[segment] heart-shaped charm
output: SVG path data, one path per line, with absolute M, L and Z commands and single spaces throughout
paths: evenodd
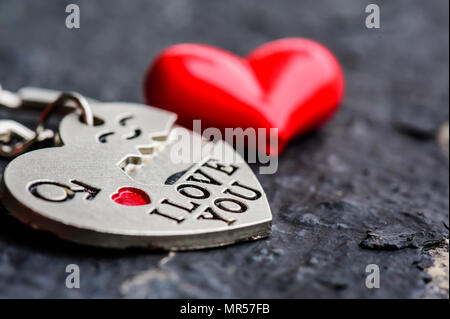
M 58 132 L 63 146 L 41 149 L 25 153 L 11 161 L 5 170 L 2 181 L 2 201 L 12 215 L 35 228 L 50 231 L 65 239 L 89 245 L 120 248 L 131 247 L 146 247 L 173 250 L 193 249 L 219 246 L 269 236 L 271 228 L 271 213 L 264 191 L 250 168 L 231 146 L 223 142 L 211 143 L 185 128 L 174 126 L 176 115 L 160 109 L 126 103 L 101 103 L 92 105 L 97 124 L 91 127 L 81 121 L 78 113 L 72 113 L 63 118 Z M 200 145 L 196 152 L 192 145 Z M 235 156 L 222 156 L 227 153 Z
M 137 188 L 133 187 L 120 187 L 118 191 L 111 196 L 112 200 L 119 204 L 129 206 L 137 206 L 146 205 L 150 203 L 150 198 L 147 193 Z
M 190 128 L 194 119 L 201 119 L 203 128 L 209 127 L 226 128 L 278 128 L 278 150 L 271 151 L 281 151 L 292 137 L 316 128 L 325 123 L 336 111 L 343 97 L 344 89 L 344 77 L 339 63 L 327 48 L 311 40 L 294 38 L 274 41 L 258 48 L 245 58 L 241 58 L 217 48 L 196 44 L 182 44 L 169 47 L 158 56 L 148 71 L 144 85 L 146 99 L 149 104 L 173 111 L 178 114 L 179 123 Z

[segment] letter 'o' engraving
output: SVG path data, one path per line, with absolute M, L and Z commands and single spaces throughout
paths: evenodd
M 46 201 L 55 202 L 63 202 L 71 199 L 76 195 L 67 185 L 55 182 L 37 182 L 30 185 L 29 190 L 34 196 L 38 198 Z
M 177 191 L 181 194 L 187 197 L 195 199 L 205 199 L 209 197 L 210 195 L 209 191 L 201 187 L 196 185 L 186 184 L 182 184 L 177 187 Z M 187 191 L 187 189 L 191 189 L 191 191 Z M 200 191 L 201 193 L 197 192 Z
M 46 201 L 58 203 L 67 201 L 73 199 L 77 193 L 86 193 L 85 200 L 93 200 L 100 191 L 101 190 L 97 188 L 76 180 L 71 180 L 70 182 L 80 187 L 72 187 L 68 185 L 57 182 L 51 181 L 38 181 L 31 184 L 28 189 L 32 195 L 38 198 Z
M 219 198 L 214 201 L 214 203 L 218 208 L 228 212 L 235 213 L 242 213 L 246 212 L 248 208 L 247 205 L 238 200 L 226 198 Z M 235 208 L 231 207 L 230 207 L 229 203 L 227 206 L 222 203 L 228 203 L 226 202 L 235 204 Z
M 252 196 L 239 193 L 235 192 L 234 191 L 230 189 L 227 189 L 223 192 L 226 194 L 230 194 L 241 198 L 247 200 L 256 200 L 260 198 L 261 196 L 261 192 L 255 189 L 248 186 L 243 185 L 236 181 L 230 185 L 240 187 L 249 191 L 253 193 L 253 195 Z

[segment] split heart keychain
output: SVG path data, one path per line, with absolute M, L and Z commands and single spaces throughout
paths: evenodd
M 58 93 L 36 89 L 23 89 L 15 94 L 0 89 L 0 104 L 17 109 L 29 102 L 48 104 L 40 116 L 35 132 L 12 120 L 0 120 L 0 156 L 13 158 L 4 171 L 1 185 L 2 203 L 14 217 L 36 229 L 48 231 L 64 239 L 87 245 L 116 248 L 139 247 L 170 250 L 199 249 L 226 245 L 242 241 L 270 236 L 272 216 L 265 193 L 252 171 L 231 146 L 221 141 L 212 146 L 196 133 L 175 125 L 177 114 L 149 106 L 130 103 L 105 103 L 87 99 L 76 93 Z M 174 162 L 171 158 L 173 147 L 180 142 L 176 137 L 182 132 L 209 149 L 188 160 Z M 61 120 L 57 134 L 46 128 L 46 122 L 51 114 L 67 107 L 74 109 Z M 236 160 L 226 160 L 219 156 L 223 149 L 233 153 Z M 56 146 L 41 148 L 48 140 L 55 141 Z
M 279 40 L 260 46 L 244 59 L 206 45 L 182 44 L 167 48 L 150 64 L 143 88 L 148 104 L 162 108 L 127 103 L 103 103 L 72 93 L 61 94 L 40 89 L 24 88 L 16 94 L 0 89 L 0 104 L 12 108 L 20 108 L 28 103 L 46 105 L 35 131 L 9 120 L 0 120 L 0 157 L 15 157 L 5 169 L 2 181 L 2 202 L 12 215 L 35 228 L 52 232 L 62 238 L 89 245 L 120 248 L 145 247 L 173 250 L 208 248 L 269 236 L 271 229 L 271 213 L 264 191 L 250 168 L 231 146 L 222 141 L 212 144 L 188 129 L 195 119 L 202 119 L 207 126 L 223 129 L 234 127 L 242 128 L 277 129 L 278 146 L 258 145 L 259 150 L 275 154 L 281 152 L 291 138 L 317 128 L 327 122 L 337 111 L 344 94 L 344 78 L 341 66 L 334 55 L 325 47 L 312 40 L 293 38 Z M 58 135 L 46 128 L 46 120 L 52 112 L 68 107 L 73 110 L 61 120 Z M 200 146 L 200 151 L 181 161 L 173 161 L 173 154 L 175 149 L 189 150 L 193 144 L 178 140 L 178 136 L 186 136 Z M 56 141 L 57 147 L 46 147 L 49 141 Z M 175 125 L 176 118 L 187 129 Z

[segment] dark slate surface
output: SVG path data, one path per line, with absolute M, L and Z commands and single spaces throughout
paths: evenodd
M 336 118 L 320 132 L 293 141 L 280 159 L 279 170 L 275 175 L 259 176 L 268 196 L 273 214 L 273 234 L 269 239 L 217 249 L 178 253 L 165 260 L 167 253 L 152 253 L 141 251 L 110 251 L 83 247 L 61 241 L 50 235 L 33 231 L 5 214 L 0 214 L 0 297 L 359 297 L 423 297 L 428 278 L 423 269 L 432 262 L 427 250 L 440 244 L 448 234 L 449 192 L 448 161 L 434 139 L 439 125 L 448 118 L 448 1 L 391 1 L 381 3 L 381 30 L 364 28 L 364 1 L 183 1 L 76 1 L 81 7 L 81 29 L 76 31 L 64 28 L 66 1 L 1 1 L 0 5 L 0 84 L 12 90 L 29 85 L 66 90 L 74 90 L 101 100 L 142 101 L 141 82 L 145 70 L 152 57 L 169 45 L 181 42 L 199 42 L 216 45 L 243 55 L 266 41 L 284 37 L 300 36 L 315 39 L 329 47 L 342 63 L 347 79 L 346 99 Z M 81 267 L 81 288 L 69 290 L 65 286 L 65 265 L 75 263 Z M 381 288 L 369 290 L 365 286 L 365 266 L 371 263 L 379 264 L 381 271 Z M 18 119 L 30 125 L 35 115 L 22 113 L 12 114 L 2 109 L 0 117 Z M 8 162 L 1 159 L 2 168 Z

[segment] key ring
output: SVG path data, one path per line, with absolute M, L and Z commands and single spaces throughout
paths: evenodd
M 87 126 L 94 126 L 94 116 L 87 100 L 81 94 L 73 92 L 61 93 L 54 101 L 46 106 L 39 117 L 37 125 L 34 131 L 15 121 L 9 120 L 0 120 L 0 157 L 14 157 L 25 152 L 37 144 L 54 138 L 54 132 L 45 128 L 49 116 L 57 110 L 70 104 L 81 110 L 82 119 Z M 0 104 L 4 105 L 10 108 L 17 109 L 23 106 L 24 101 L 19 95 L 2 89 L 0 84 Z M 23 140 L 11 145 L 13 135 L 16 135 Z
M 77 107 L 81 110 L 83 118 L 84 123 L 90 126 L 94 126 L 94 117 L 91 109 L 89 104 L 85 98 L 81 94 L 74 92 L 68 93 L 62 93 L 54 102 L 50 104 L 44 109 L 39 118 L 37 126 L 35 131 L 37 135 L 41 133 L 45 130 L 45 125 L 49 116 L 57 110 L 57 109 L 65 106 L 68 101 L 73 101 Z

